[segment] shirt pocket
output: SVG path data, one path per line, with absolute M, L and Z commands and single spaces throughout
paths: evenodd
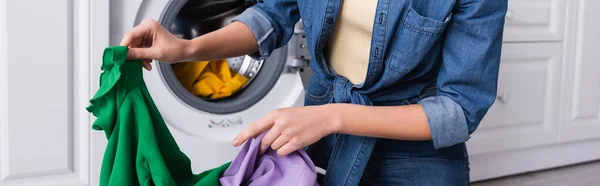
M 443 21 L 439 21 L 432 18 L 426 17 L 421 15 L 412 8 L 409 8 L 404 19 L 400 25 L 400 29 L 395 36 L 394 44 L 391 61 L 388 63 L 388 67 L 393 70 L 398 72 L 405 73 L 418 64 L 425 61 L 427 55 L 435 45 L 438 40 L 451 19 L 452 13 L 449 14 Z

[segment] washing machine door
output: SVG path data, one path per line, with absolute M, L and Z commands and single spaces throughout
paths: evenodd
M 296 46 L 302 46 L 302 39 L 292 38 L 293 47 L 289 45 L 278 49 L 268 58 L 262 61 L 257 61 L 245 56 L 227 59 L 228 63 L 232 70 L 248 77 L 249 81 L 242 90 L 228 97 L 216 100 L 199 97 L 187 91 L 179 82 L 174 74 L 172 65 L 158 61 L 153 62 L 155 69 L 145 72 L 144 76 L 147 87 L 153 99 L 181 149 L 190 157 L 195 173 L 220 165 L 233 159 L 239 150 L 231 146 L 231 141 L 236 134 L 250 124 L 271 111 L 277 108 L 303 105 L 304 89 L 301 73 L 302 67 L 306 66 L 304 61 L 296 56 Z M 230 23 L 231 19 L 253 4 L 243 0 L 199 0 L 195 1 L 175 0 L 146 0 L 144 1 L 122 1 L 110 6 L 122 11 L 112 15 L 121 13 L 123 17 L 116 26 L 112 37 L 112 44 L 116 44 L 115 34 L 122 34 L 145 19 L 151 18 L 157 20 L 166 28 L 179 37 L 189 39 L 217 29 Z M 130 10 L 135 12 L 135 18 L 128 23 Z M 300 36 L 303 29 L 298 29 Z

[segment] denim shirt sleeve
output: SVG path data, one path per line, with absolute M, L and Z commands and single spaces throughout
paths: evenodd
M 496 96 L 504 23 L 504 18 L 507 7 L 507 0 L 484 1 L 473 0 L 469 2 L 458 1 L 447 29 L 443 46 L 443 60 L 437 80 L 438 95 L 424 99 L 419 102 L 425 111 L 427 116 L 435 148 L 449 147 L 467 141 L 478 126 L 484 116 L 495 100 Z
M 285 45 L 290 39 L 293 33 L 293 28 L 296 22 L 298 22 L 300 18 L 298 7 L 296 0 L 274 0 L 270 1 L 261 1 L 257 4 L 247 9 L 241 14 L 234 18 L 233 21 L 240 21 L 250 28 L 258 43 L 259 51 L 248 55 L 255 59 L 261 60 L 264 59 L 270 55 L 272 51 Z

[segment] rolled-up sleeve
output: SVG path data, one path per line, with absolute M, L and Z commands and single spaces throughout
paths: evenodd
M 467 141 L 495 100 L 496 96 L 504 22 L 507 5 L 507 0 L 482 1 L 476 0 L 458 1 L 446 31 L 444 39 L 442 62 L 437 80 L 438 94 L 435 96 L 424 99 L 419 102 L 426 113 L 435 148 L 449 147 Z
M 263 1 L 247 9 L 241 14 L 235 17 L 232 21 L 238 21 L 243 23 L 249 27 L 257 40 L 259 51 L 249 54 L 250 57 L 261 60 L 269 56 L 272 51 L 285 45 L 290 39 L 293 33 L 293 28 L 296 22 L 298 22 L 300 18 L 296 0 L 274 0 L 270 1 Z

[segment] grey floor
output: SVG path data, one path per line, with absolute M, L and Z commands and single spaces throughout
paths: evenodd
M 537 172 L 528 173 L 485 181 L 473 183 L 472 186 L 600 186 L 600 161 L 581 164 L 558 168 Z

